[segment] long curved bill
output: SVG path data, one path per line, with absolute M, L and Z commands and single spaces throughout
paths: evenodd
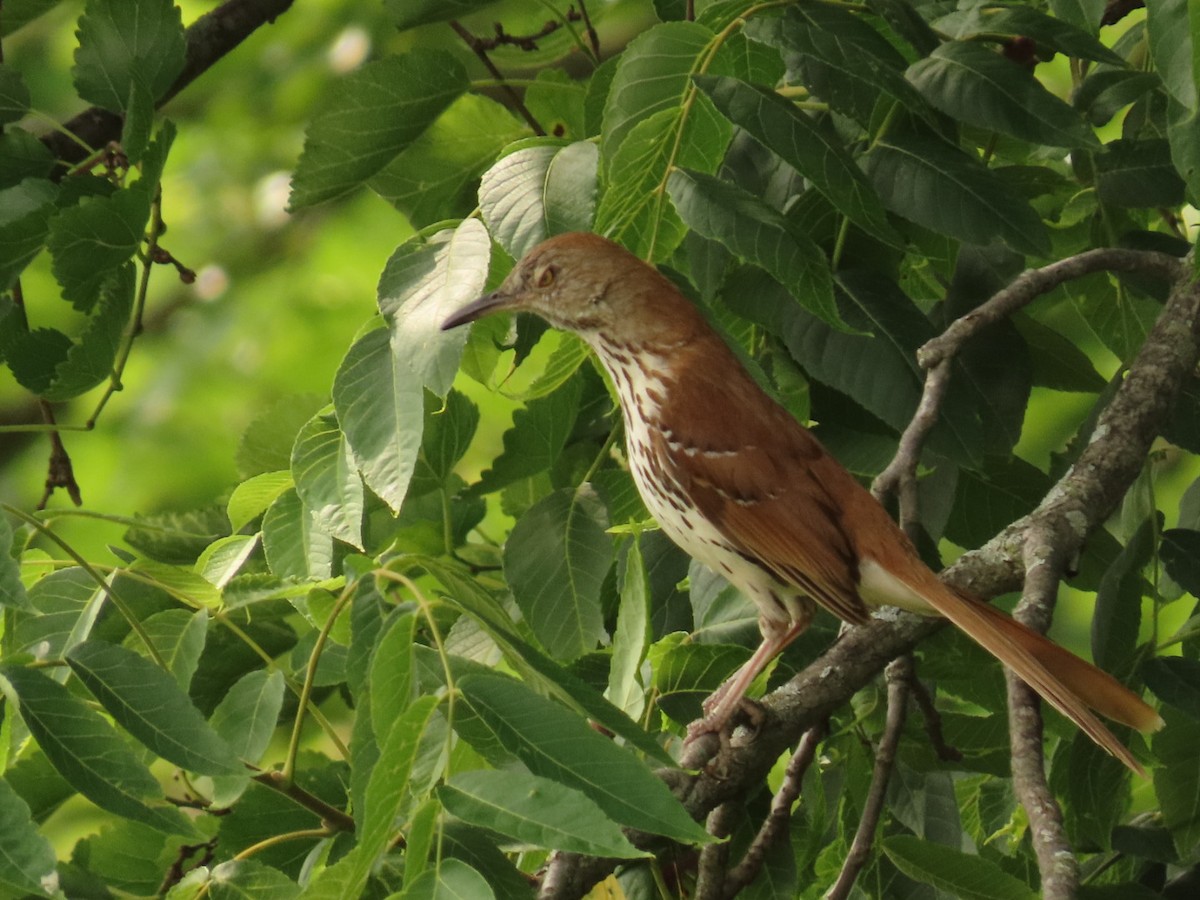
M 496 311 L 503 310 L 511 299 L 510 294 L 497 290 L 483 296 L 460 309 L 447 318 L 441 325 L 441 331 L 449 330 L 474 321 Z

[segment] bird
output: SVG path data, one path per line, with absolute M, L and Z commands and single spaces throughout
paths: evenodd
M 883 506 L 825 449 L 816 437 L 758 385 L 710 322 L 665 275 L 612 240 L 586 231 L 553 236 L 526 252 L 496 290 L 457 310 L 441 324 L 445 331 L 497 312 L 533 312 L 553 327 L 579 335 L 591 347 L 615 388 L 623 417 L 628 467 L 645 505 L 664 533 L 690 556 L 730 582 L 756 605 L 763 642 L 745 664 L 704 703 L 704 718 L 692 726 L 689 735 L 725 729 L 758 673 L 808 626 L 820 606 L 851 625 L 863 623 L 882 605 L 947 619 L 1017 675 L 1103 749 L 1144 775 L 1138 760 L 1095 714 L 1148 733 L 1164 724 L 1157 711 L 1119 681 L 988 603 L 939 580 Z

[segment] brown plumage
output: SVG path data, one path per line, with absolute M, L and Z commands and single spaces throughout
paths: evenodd
M 700 730 L 722 729 L 760 670 L 808 625 L 817 603 L 847 622 L 865 622 L 874 606 L 892 605 L 926 615 L 943 615 L 1006 665 L 1103 748 L 1140 773 L 1141 766 L 1092 711 L 1146 732 L 1162 726 L 1158 713 L 1113 678 L 990 606 L 943 584 L 920 559 L 907 538 L 879 504 L 789 413 L 760 389 L 721 338 L 666 278 L 613 242 L 581 232 L 549 239 L 525 255 L 499 289 L 454 314 L 442 327 L 455 327 L 494 311 L 531 311 L 555 326 L 578 333 L 592 346 L 612 378 L 621 399 L 631 471 L 647 507 L 667 534 L 688 553 L 730 581 L 757 604 L 764 642 L 745 666 L 710 699 Z

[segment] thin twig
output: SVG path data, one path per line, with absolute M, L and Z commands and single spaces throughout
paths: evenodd
M 1025 683 L 1006 668 L 1006 675 L 1014 792 L 1029 816 L 1030 832 L 1041 876 L 1042 897 L 1051 900 L 1068 900 L 1076 895 L 1079 879 L 1079 867 L 1065 832 L 1061 810 L 1048 785 L 1044 764 L 1043 721 L 1039 696 Z M 1062 573 L 1066 564 L 1061 523 L 1049 520 L 1030 529 L 1026 537 L 1024 552 L 1025 582 L 1022 598 L 1014 611 L 1014 618 L 1042 634 L 1049 627 Z
M 787 765 L 780 788 L 772 799 L 771 808 L 754 839 L 738 864 L 726 874 L 724 898 L 732 898 L 753 881 L 762 868 L 767 852 L 777 841 L 785 838 L 788 832 L 791 818 L 791 807 L 800 794 L 804 776 L 816 757 L 816 752 L 827 731 L 827 722 L 822 722 L 805 732 Z
M 925 731 L 939 759 L 945 762 L 956 762 L 963 758 L 962 752 L 946 741 L 942 726 L 941 716 L 935 705 L 930 691 L 917 675 L 914 662 L 913 676 L 911 680 L 912 698 L 921 712 Z
M 523 117 L 537 136 L 545 136 L 546 132 L 528 109 L 519 95 L 506 81 L 503 75 L 490 58 L 485 46 L 487 42 L 471 33 L 458 20 L 452 20 L 448 23 L 481 61 L 498 83 L 501 90 L 505 93 L 515 110 Z
M 287 780 L 282 772 L 272 771 L 251 776 L 253 780 L 288 797 L 298 804 L 319 816 L 324 826 L 331 830 L 351 832 L 355 831 L 355 821 L 351 816 L 322 800 L 301 787 L 294 781 Z
M 60 433 L 57 429 L 52 407 L 48 401 L 39 398 L 39 404 L 45 423 L 53 428 L 48 433 L 51 445 L 46 482 L 43 495 L 36 509 L 44 511 L 54 491 L 58 488 L 64 488 L 76 507 L 83 505 L 80 487 L 75 478 L 71 459 L 62 441 Z
M 885 728 L 876 751 L 872 780 L 861 818 L 849 851 L 837 879 L 826 895 L 826 900 L 842 900 L 849 896 L 857 877 L 869 860 L 874 838 L 883 809 L 888 785 L 894 765 L 896 752 L 906 719 L 907 705 L 912 674 L 911 655 L 905 654 L 892 661 L 887 668 L 888 704 Z
M 584 24 L 592 49 L 594 58 L 598 63 L 600 59 L 600 46 L 598 33 L 592 23 L 586 7 L 586 0 L 578 0 L 579 10 L 580 16 Z

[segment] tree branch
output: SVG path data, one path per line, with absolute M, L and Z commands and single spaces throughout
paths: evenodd
M 196 19 L 186 30 L 186 56 L 184 68 L 176 80 L 156 103 L 156 108 L 161 107 L 264 24 L 270 23 L 291 7 L 293 0 L 228 0 L 224 4 Z M 119 138 L 122 130 L 122 116 L 96 106 L 77 115 L 62 127 L 92 148 L 98 149 Z M 42 136 L 41 140 L 60 163 L 51 177 L 61 179 L 71 167 L 87 158 L 88 154 L 82 146 L 62 132 L 55 130 Z
M 1196 366 L 1200 336 L 1200 283 L 1187 280 L 1190 270 L 1186 263 L 1167 257 L 1174 284 L 1164 308 L 1109 405 L 1100 416 L 1090 444 L 1032 513 L 1011 524 L 982 547 L 967 553 L 941 574 L 945 581 L 986 598 L 1019 589 L 1024 579 L 1023 550 L 1027 534 L 1044 522 L 1062 522 L 1061 553 L 1072 559 L 1088 536 L 1107 519 L 1138 475 L 1152 443 L 1176 403 L 1183 383 Z M 760 702 L 765 717 L 754 741 L 729 743 L 709 766 L 705 757 L 710 743 L 699 739 L 688 746 L 678 768 L 659 772 L 695 819 L 760 784 L 780 754 L 797 741 L 802 733 L 829 716 L 897 656 L 912 650 L 918 641 L 941 627 L 942 622 L 884 608 L 868 623 L 848 629 L 822 656 Z M 614 860 L 599 860 L 574 854 L 557 854 L 550 864 L 540 895 L 543 900 L 577 898 L 614 867 Z M 632 835 L 634 842 L 649 846 L 650 836 Z
M 857 829 L 837 879 L 826 895 L 827 900 L 842 900 L 849 897 L 857 877 L 870 858 L 870 853 L 883 808 L 899 742 L 906 718 L 910 684 L 913 677 L 913 664 L 910 656 L 906 653 L 892 661 L 887 667 L 888 701 L 885 728 L 876 751 L 871 785 Z
M 1039 697 L 1028 685 L 1007 669 L 1006 675 L 1014 792 L 1029 816 L 1031 838 L 1036 853 L 1041 879 L 1042 896 L 1048 900 L 1071 900 L 1078 889 L 1079 870 L 1077 861 L 1065 832 L 1061 810 L 1048 785 L 1044 764 L 1043 722 Z M 1036 525 L 1027 532 L 1024 550 L 1025 580 L 1022 598 L 1014 612 L 1014 618 L 1040 633 L 1045 633 L 1050 624 L 1062 573 L 1068 564 L 1063 548 L 1070 542 L 1060 523 L 1046 521 Z

